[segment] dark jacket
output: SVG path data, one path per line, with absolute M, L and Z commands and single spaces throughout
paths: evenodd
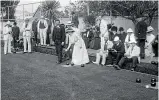
M 124 54 L 125 52 L 125 48 L 123 43 L 121 42 L 120 41 L 119 45 L 114 44 L 112 48 L 113 49 L 114 49 L 118 52 L 116 53 L 120 53 Z
M 78 26 L 79 23 L 78 16 L 73 16 L 72 19 L 72 23 L 76 24 L 74 25 L 77 26 Z
M 146 38 L 147 24 L 143 21 L 139 22 L 138 22 L 136 26 L 135 32 L 135 36 L 139 39 L 146 39 Z
M 13 37 L 19 37 L 20 30 L 18 26 L 14 26 L 12 27 Z
M 114 41 L 114 39 L 117 35 L 119 38 L 119 40 L 121 36 L 119 35 L 121 34 L 115 34 L 114 36 L 114 33 L 110 31 L 109 34 L 109 41 Z
M 37 32 L 37 27 L 38 21 L 34 20 L 32 24 L 32 28 L 33 32 Z
M 61 41 L 59 42 L 65 42 L 65 31 L 64 27 L 59 26 L 61 27 L 59 27 L 55 26 L 53 30 L 52 39 L 54 42 L 59 41 L 57 42 Z

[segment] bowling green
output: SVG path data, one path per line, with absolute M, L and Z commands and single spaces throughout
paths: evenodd
M 158 100 L 157 96 L 158 91 L 154 89 L 145 89 L 145 85 L 151 83 L 151 77 L 157 77 L 151 75 L 134 72 L 122 69 L 123 70 L 116 70 L 111 67 L 103 67 L 92 64 L 85 65 L 85 67 L 76 66 L 72 67 L 68 67 L 66 68 L 56 64 L 56 56 L 52 55 L 37 53 L 30 54 L 9 54 L 7 55 L 1 54 L 2 58 L 1 57 L 2 62 L 1 71 L 1 100 Z M 136 78 L 141 78 L 141 83 L 136 83 Z M 66 65 L 66 62 L 62 63 Z

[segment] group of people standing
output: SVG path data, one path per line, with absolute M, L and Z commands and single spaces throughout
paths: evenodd
M 120 69 L 126 62 L 132 62 L 132 70 L 134 70 L 139 62 L 140 62 L 140 57 L 141 59 L 147 56 L 151 56 L 151 58 L 158 55 L 156 50 L 158 50 L 158 40 L 157 36 L 153 35 L 154 30 L 151 26 L 147 26 L 145 22 L 140 19 L 135 30 L 137 31 L 132 31 L 134 30 L 130 28 L 125 33 L 123 27 L 119 27 L 119 32 L 117 32 L 118 28 L 117 27 L 110 24 L 110 19 L 109 21 L 105 21 L 101 16 L 98 20 L 98 24 L 97 27 L 92 28 L 97 30 L 92 32 L 98 32 L 99 35 L 98 38 L 98 51 L 96 54 L 96 61 L 92 63 L 100 65 L 99 64 L 102 56 L 102 60 L 101 65 L 104 66 L 107 62 L 107 65 L 113 65 L 116 69 Z M 64 47 L 68 58 L 71 59 L 71 65 L 81 65 L 86 64 L 90 62 L 88 55 L 86 42 L 84 40 L 83 35 L 79 28 L 78 27 L 79 22 L 78 21 L 78 17 L 74 15 L 72 21 L 70 21 L 65 25 L 60 24 L 60 20 L 55 20 L 53 27 L 50 27 L 46 19 L 42 16 L 39 21 L 37 19 L 33 22 L 31 22 L 29 18 L 26 18 L 21 28 L 17 27 L 15 21 L 13 28 L 9 21 L 7 23 L 4 28 L 3 34 L 5 43 L 4 48 L 4 54 L 11 53 L 11 44 L 12 38 L 15 46 L 17 40 L 19 39 L 19 35 L 21 31 L 23 34 L 23 39 L 24 53 L 31 53 L 31 38 L 33 34 L 36 42 L 37 44 L 37 39 L 38 33 L 40 36 L 40 45 L 46 45 L 47 43 L 48 31 L 49 26 L 52 33 L 52 39 L 53 43 L 51 44 L 55 45 L 56 49 L 56 53 L 58 57 L 57 63 L 62 63 L 63 49 Z M 16 46 L 13 47 L 16 48 Z

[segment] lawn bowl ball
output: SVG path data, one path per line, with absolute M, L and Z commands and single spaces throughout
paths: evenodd
M 156 82 L 152 82 L 151 85 L 153 87 L 157 86 L 156 85 Z
M 136 81 L 136 83 L 141 83 L 141 79 L 139 78 L 137 78 Z
M 75 65 L 73 64 L 75 63 L 71 63 L 71 66 Z
M 156 82 L 156 79 L 155 78 L 151 78 L 151 82 Z
M 66 63 L 66 65 L 69 65 L 69 63 Z
M 149 85 L 144 86 L 147 88 L 149 88 Z
M 81 67 L 84 67 L 84 64 L 82 64 Z

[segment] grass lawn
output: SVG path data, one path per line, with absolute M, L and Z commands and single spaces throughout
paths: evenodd
M 158 100 L 157 96 L 158 91 L 154 89 L 145 89 L 145 85 L 150 83 L 152 77 L 158 77 L 156 76 L 129 71 L 127 70 L 122 70 L 118 71 L 113 68 L 109 67 L 103 67 L 92 64 L 85 65 L 85 67 L 83 68 L 79 66 L 69 67 L 70 68 L 65 68 L 61 66 L 63 64 L 57 65 L 56 62 L 56 56 L 52 55 L 38 53 L 26 54 L 12 54 L 4 55 L 2 52 L 1 82 L 1 96 L 2 100 Z M 136 78 L 141 78 L 142 83 L 139 84 L 135 82 Z M 62 63 L 65 64 L 66 62 Z

